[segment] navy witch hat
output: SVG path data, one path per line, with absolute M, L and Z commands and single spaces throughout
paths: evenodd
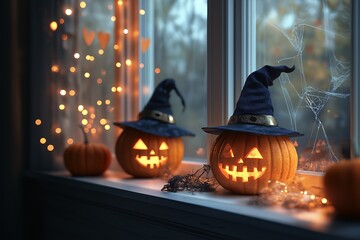
M 136 121 L 118 122 L 114 122 L 114 125 L 123 128 L 130 127 L 146 133 L 160 136 L 165 137 L 195 136 L 195 134 L 191 132 L 181 128 L 175 125 L 175 121 L 169 100 L 171 91 L 174 90 L 181 100 L 183 107 L 183 111 L 185 108 L 185 102 L 183 97 L 177 88 L 173 79 L 166 79 L 159 83 L 150 99 L 143 109 L 139 114 L 139 119 Z
M 205 132 L 218 135 L 225 131 L 245 132 L 249 133 L 265 135 L 284 136 L 293 137 L 302 136 L 303 134 L 284 128 L 278 127 L 276 120 L 273 113 L 273 108 L 268 87 L 269 86 L 273 85 L 273 81 L 280 76 L 282 72 L 289 73 L 294 71 L 295 67 L 290 68 L 286 66 L 273 66 L 265 65 L 265 66 L 249 75 L 242 90 L 233 114 L 230 118 L 227 125 L 223 126 L 207 127 L 202 128 Z

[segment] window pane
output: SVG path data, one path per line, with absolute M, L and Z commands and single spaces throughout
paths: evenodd
M 256 26 L 256 63 L 258 69 L 264 65 L 282 65 L 295 66 L 296 70 L 289 74 L 283 74 L 269 89 L 271 93 L 275 114 L 280 126 L 296 130 L 306 135 L 295 139 L 298 145 L 299 165 L 299 170 L 324 171 L 328 165 L 344 158 L 349 158 L 350 152 L 350 91 L 351 61 L 351 1 L 345 1 L 337 0 L 333 1 L 259 0 L 256 4 L 257 17 Z
M 152 3 L 154 3 L 154 66 L 157 70 L 155 74 L 155 86 L 161 81 L 166 78 L 172 78 L 176 80 L 177 86 L 184 97 L 186 102 L 186 108 L 184 112 L 180 100 L 175 93 L 171 95 L 171 103 L 177 125 L 195 133 L 197 137 L 184 137 L 185 149 L 185 156 L 188 158 L 205 158 L 206 142 L 206 135 L 200 128 L 206 125 L 207 112 L 206 93 L 206 78 L 207 18 L 207 0 L 157 0 Z
M 113 0 L 103 1 L 89 0 L 85 2 L 75 1 L 60 2 L 54 7 L 56 11 L 48 22 L 52 24 L 42 27 L 48 27 L 51 49 L 41 49 L 45 52 L 50 52 L 50 59 L 44 60 L 48 66 L 45 70 L 48 74 L 43 84 L 48 87 L 46 92 L 41 92 L 39 97 L 41 101 L 36 107 L 37 130 L 41 131 L 40 143 L 44 145 L 43 150 L 51 152 L 53 156 L 53 167 L 60 170 L 63 166 L 63 151 L 66 146 L 76 142 L 84 142 L 84 137 L 79 126 L 82 125 L 88 137 L 89 141 L 93 143 L 98 142 L 105 144 L 113 150 L 112 114 L 114 75 L 114 53 L 113 34 L 114 30 L 113 7 Z M 43 107 L 48 105 L 49 109 Z

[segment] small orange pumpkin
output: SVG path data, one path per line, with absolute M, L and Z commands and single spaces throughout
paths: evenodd
M 67 170 L 74 176 L 98 176 L 104 173 L 108 168 L 110 164 L 111 160 L 111 154 L 109 149 L 105 145 L 97 143 L 89 143 L 87 136 L 82 126 L 80 126 L 82 131 L 84 135 L 84 143 L 75 143 L 67 147 L 64 151 L 63 157 L 64 159 L 64 164 Z
M 181 137 L 168 138 L 146 133 L 132 128 L 125 128 L 118 138 L 116 144 L 116 157 L 118 162 L 125 172 L 136 177 L 144 178 L 153 177 L 158 177 L 162 175 L 173 171 L 179 167 L 184 155 L 184 145 Z
M 350 161 L 346 160 L 341 161 L 328 167 L 323 178 L 325 195 L 329 202 L 334 208 L 337 216 L 344 218 L 356 219 L 360 219 L 360 159 L 355 159 Z
M 210 156 L 210 161 L 211 169 L 215 177 L 221 186 L 232 192 L 242 194 L 257 194 L 268 185 L 269 181 L 286 181 L 290 180 L 295 176 L 298 160 L 298 156 L 295 147 L 288 137 L 284 136 L 275 136 L 252 134 L 241 132 L 237 132 L 225 131 L 218 136 L 213 144 Z

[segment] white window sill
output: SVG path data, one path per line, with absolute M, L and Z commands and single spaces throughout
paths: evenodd
M 234 219 L 234 215 L 245 216 L 247 220 L 251 219 L 260 220 L 263 225 L 259 229 L 266 227 L 266 224 L 269 224 L 268 228 L 279 228 L 279 231 L 298 231 L 303 232 L 308 239 L 360 239 L 360 222 L 346 222 L 334 219 L 333 216 L 332 208 L 321 208 L 313 211 L 299 210 L 289 210 L 279 207 L 261 207 L 248 205 L 248 201 L 254 196 L 244 196 L 234 195 L 224 190 L 219 186 L 215 192 L 200 193 L 180 192 L 174 193 L 160 191 L 167 181 L 159 179 L 136 179 L 122 172 L 108 170 L 104 176 L 98 177 L 71 177 L 68 172 L 51 172 L 41 173 L 48 177 L 55 178 L 59 180 L 71 181 L 84 183 L 99 187 L 106 187 L 108 192 L 122 191 L 122 194 L 126 193 L 139 195 L 139 199 L 153 199 L 152 202 L 161 199 L 169 200 L 175 204 L 180 203 L 182 210 L 186 205 L 191 209 L 197 206 L 217 212 L 223 216 L 229 216 L 225 219 Z M 185 162 L 182 167 L 181 172 L 190 172 L 199 169 L 202 165 L 201 163 Z M 147 198 L 141 198 L 144 194 Z M 239 222 L 235 224 L 243 224 L 243 222 Z

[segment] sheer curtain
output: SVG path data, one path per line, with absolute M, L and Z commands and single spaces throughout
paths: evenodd
M 31 62 L 32 80 L 36 83 L 32 90 L 32 118 L 31 133 L 33 138 L 30 168 L 37 170 L 55 170 L 64 169 L 62 153 L 65 148 L 70 144 L 83 141 L 83 137 L 80 127 L 84 128 L 90 142 L 96 142 L 106 144 L 113 152 L 115 137 L 121 132 L 112 125 L 113 121 L 131 120 L 137 117 L 138 108 L 139 60 L 138 42 L 139 34 L 139 6 L 138 1 L 122 0 L 117 1 L 109 0 L 102 1 L 92 0 L 83 1 L 73 0 L 69 1 L 54 1 L 46 5 L 39 5 L 39 9 L 34 9 L 33 22 L 42 25 L 38 28 L 38 34 L 32 29 L 33 53 L 37 58 L 37 63 Z M 114 160 L 113 167 L 118 167 Z

